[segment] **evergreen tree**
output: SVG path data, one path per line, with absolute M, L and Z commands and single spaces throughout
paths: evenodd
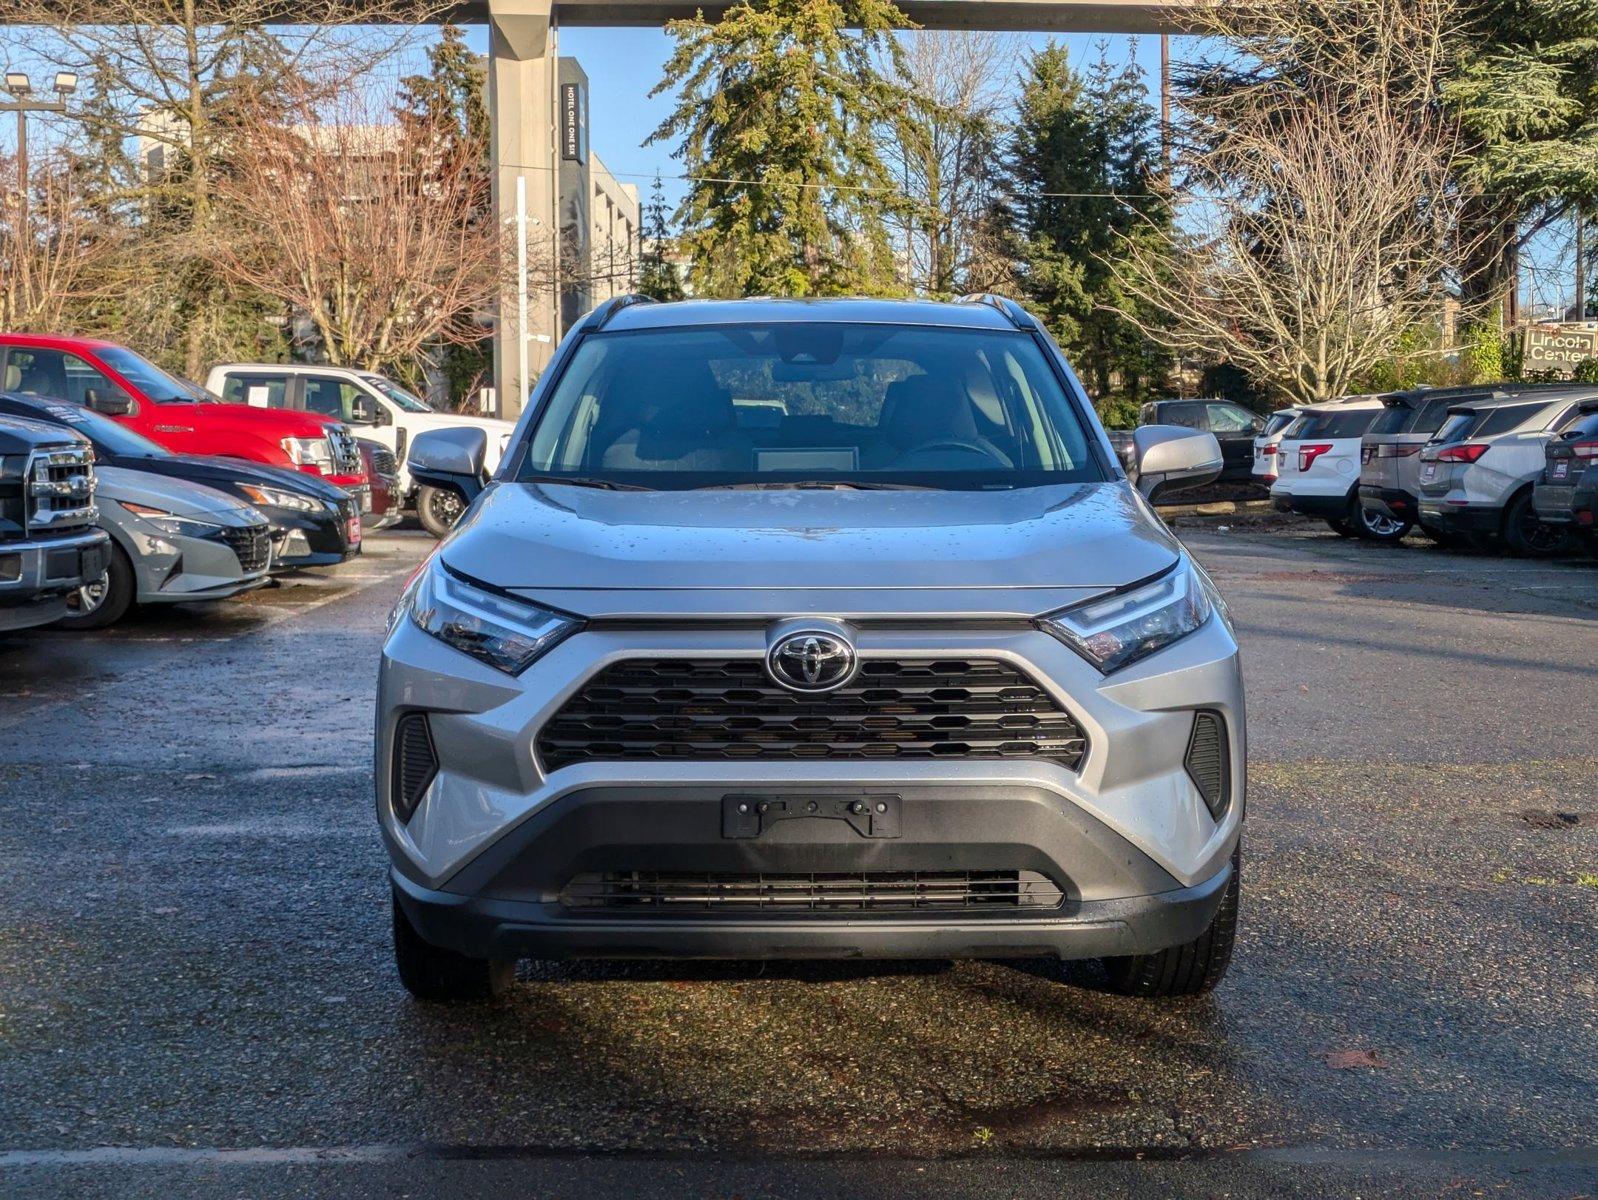
M 675 155 L 694 179 L 678 215 L 685 228 L 680 241 L 691 254 L 696 292 L 711 296 L 881 293 L 895 290 L 893 259 L 883 219 L 884 208 L 897 202 L 895 186 L 879 155 L 875 130 L 894 113 L 895 88 L 875 69 L 874 54 L 896 54 L 889 33 L 907 23 L 890 0 L 739 0 L 716 24 L 700 19 L 673 21 L 668 28 L 677 44 L 655 93 L 679 92 L 678 106 L 649 140 L 676 139 Z
M 1127 243 L 1169 223 L 1169 210 L 1153 179 L 1158 153 L 1157 126 L 1140 69 L 1131 62 L 1117 70 L 1101 43 L 1099 59 L 1085 76 L 1071 68 L 1065 47 L 1052 42 L 1032 55 L 1025 65 L 1006 170 L 1009 199 L 1005 214 L 1023 291 L 1100 398 L 1117 388 L 1134 396 L 1163 376 L 1169 362 L 1129 318 L 1137 303 L 1117 285 Z
M 635 289 L 639 293 L 661 301 L 683 300 L 684 292 L 675 267 L 665 256 L 672 243 L 669 224 L 669 216 L 662 179 L 657 172 L 651 190 L 650 199 L 644 213 L 643 237 L 646 244 Z

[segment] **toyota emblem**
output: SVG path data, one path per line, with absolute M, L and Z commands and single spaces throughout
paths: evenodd
M 853 678 L 858 668 L 856 650 L 846 638 L 833 633 L 818 631 L 801 631 L 784 636 L 773 644 L 768 652 L 766 662 L 769 675 L 780 686 L 796 692 L 827 692 L 843 686 Z

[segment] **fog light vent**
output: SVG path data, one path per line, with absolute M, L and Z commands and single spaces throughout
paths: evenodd
M 408 822 L 437 772 L 437 760 L 426 715 L 422 713 L 407 713 L 398 720 L 394 736 L 391 793 L 393 807 L 401 822 Z
M 1193 728 L 1185 759 L 1186 768 L 1215 820 L 1220 821 L 1227 809 L 1229 801 L 1229 757 L 1224 719 L 1217 712 L 1201 711 L 1195 714 Z

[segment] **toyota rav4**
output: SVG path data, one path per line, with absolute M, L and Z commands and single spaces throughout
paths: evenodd
M 1234 632 L 1212 584 L 1147 503 L 1160 492 L 1215 479 L 1222 455 L 1211 432 L 1147 425 L 1134 433 L 1139 489 L 1129 483 L 1078 381 L 1040 325 L 1011 301 L 975 296 L 962 302 L 608 302 L 573 328 L 540 381 L 496 473 L 401 597 L 382 654 L 376 730 L 378 819 L 390 854 L 396 965 L 404 985 L 421 998 L 485 997 L 506 988 L 517 958 L 1104 958 L 1109 986 L 1141 997 L 1192 994 L 1215 986 L 1228 967 L 1237 916 L 1245 770 L 1244 704 Z M 488 449 L 484 430 L 439 430 L 414 439 L 409 467 L 424 482 L 477 476 Z

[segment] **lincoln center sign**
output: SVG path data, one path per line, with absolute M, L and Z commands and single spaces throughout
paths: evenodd
M 1524 339 L 1523 368 L 1525 372 L 1551 372 L 1568 378 L 1579 364 L 1598 355 L 1598 328 L 1590 325 L 1535 325 L 1527 328 Z

